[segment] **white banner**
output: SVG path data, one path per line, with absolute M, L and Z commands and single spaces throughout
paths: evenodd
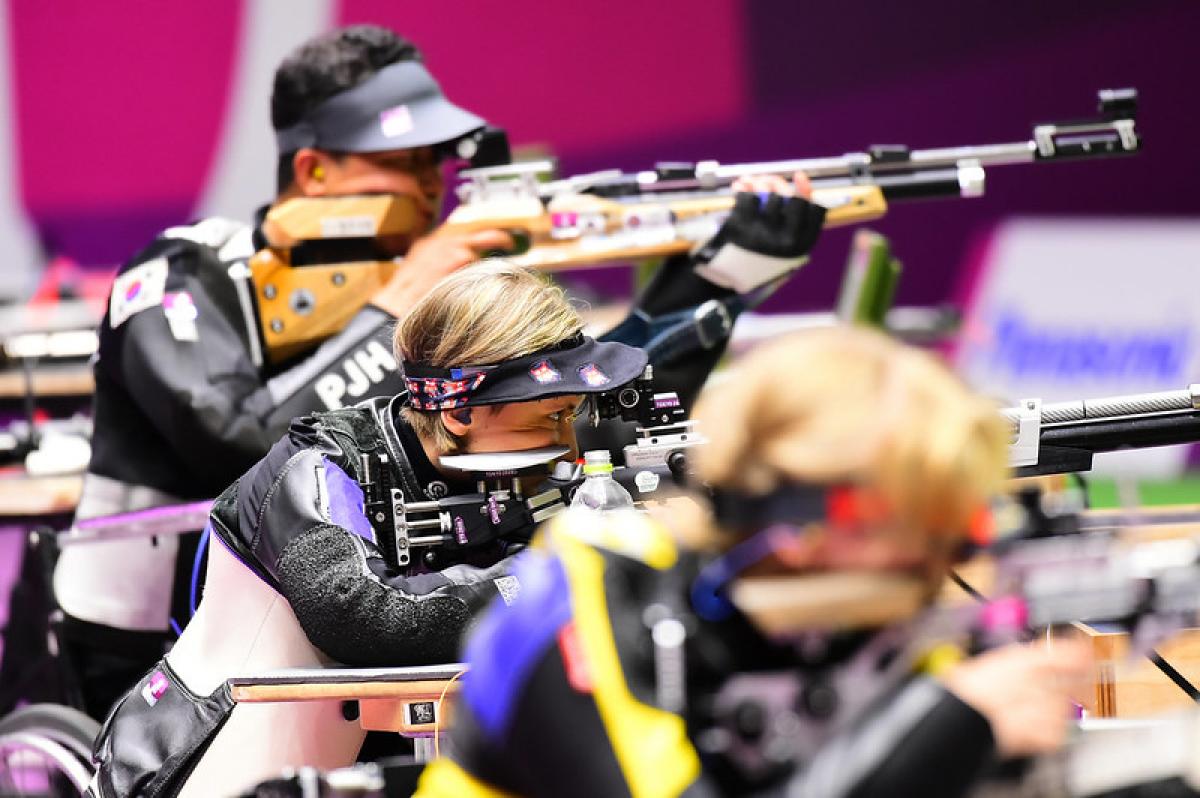
M 992 235 L 967 301 L 964 331 L 955 359 L 960 372 L 975 386 L 1012 404 L 1023 397 L 1059 401 L 1182 388 L 1200 380 L 1200 220 L 1056 219 L 1020 219 L 1000 225 Z M 1178 474 L 1186 464 L 1187 447 L 1178 446 L 1097 456 L 1096 472 L 1161 478 Z

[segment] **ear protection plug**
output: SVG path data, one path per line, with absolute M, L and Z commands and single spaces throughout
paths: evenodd
M 314 179 L 319 181 L 325 179 L 325 173 L 323 167 L 319 165 L 317 165 L 312 168 L 311 174 Z
M 472 414 L 470 408 L 463 408 L 465 409 L 454 410 L 451 414 L 456 420 L 465 425 L 470 425 L 472 422 Z

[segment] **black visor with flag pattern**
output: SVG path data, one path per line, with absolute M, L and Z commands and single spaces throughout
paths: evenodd
M 442 410 L 462 407 L 531 401 L 565 395 L 604 393 L 642 376 L 648 358 L 642 349 L 615 342 L 599 342 L 580 333 L 556 344 L 528 355 L 493 365 L 438 368 L 412 362 L 402 364 L 408 395 L 408 405 L 419 410 Z

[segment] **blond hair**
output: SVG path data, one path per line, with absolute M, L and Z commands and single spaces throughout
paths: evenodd
M 974 393 L 933 356 L 870 331 L 854 328 L 835 328 L 795 334 L 764 345 L 740 362 L 727 379 L 704 394 L 695 414 L 712 443 L 699 449 L 697 464 L 701 477 L 710 484 L 759 495 L 789 481 L 825 484 L 847 482 L 870 487 L 881 495 L 901 528 L 914 532 L 964 534 L 977 507 L 998 489 L 1006 473 L 1008 431 L 995 407 Z
M 520 357 L 548 347 L 578 333 L 584 325 L 562 290 L 534 272 L 500 259 L 489 259 L 468 266 L 447 276 L 413 307 L 396 329 L 393 344 L 398 361 L 415 362 L 438 368 L 490 365 Z M 456 451 L 459 443 L 442 423 L 439 412 L 404 408 L 403 415 L 421 437 L 432 439 L 441 451 Z

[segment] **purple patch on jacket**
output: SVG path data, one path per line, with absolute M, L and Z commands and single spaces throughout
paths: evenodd
M 329 493 L 328 502 L 329 519 L 332 523 L 349 530 L 372 543 L 376 542 L 375 533 L 365 514 L 363 493 L 359 484 L 337 465 L 324 457 L 325 481 Z

